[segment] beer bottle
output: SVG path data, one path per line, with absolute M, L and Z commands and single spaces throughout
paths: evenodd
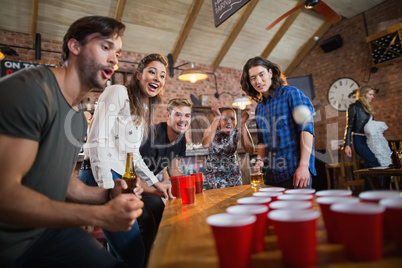
M 391 155 L 392 163 L 394 168 L 401 168 L 401 164 L 395 142 L 392 142 L 391 147 L 392 145 L 392 151 Z
M 133 158 L 133 153 L 127 153 L 126 166 L 125 172 L 122 178 L 126 182 L 128 186 L 127 189 L 123 189 L 122 187 L 121 191 L 123 193 L 133 193 L 133 189 L 136 187 L 137 179 L 137 175 L 135 172 Z

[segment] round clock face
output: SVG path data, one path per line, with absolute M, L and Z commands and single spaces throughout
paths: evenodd
M 349 105 L 355 101 L 355 94 L 352 93 L 359 88 L 359 84 L 354 80 L 350 78 L 341 78 L 332 83 L 329 89 L 328 94 L 328 101 L 333 108 L 339 111 L 346 111 Z

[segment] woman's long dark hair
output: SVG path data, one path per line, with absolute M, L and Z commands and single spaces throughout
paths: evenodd
M 249 71 L 252 67 L 260 66 L 265 67 L 267 71 L 272 70 L 272 79 L 271 77 L 272 83 L 269 89 L 270 91 L 274 91 L 278 89 L 285 84 L 284 80 L 282 78 L 282 74 L 279 66 L 262 57 L 258 56 L 248 60 L 245 65 L 244 65 L 240 83 L 243 91 L 255 101 L 260 102 L 258 101 L 262 98 L 262 94 L 257 91 L 253 87 L 250 82 Z
M 144 123 L 144 128 L 146 131 L 147 127 L 145 115 L 146 111 L 145 110 L 144 103 L 146 103 L 147 97 L 140 87 L 139 81 L 136 74 L 143 74 L 144 68 L 154 61 L 158 61 L 164 65 L 167 69 L 168 63 L 166 58 L 162 55 L 155 53 L 145 56 L 140 62 L 134 72 L 132 78 L 128 84 L 126 85 L 130 102 L 130 108 L 132 117 L 133 115 L 134 123 L 137 125 Z M 161 97 L 162 91 L 157 95 L 149 99 L 149 109 L 151 109 L 161 102 Z M 147 133 L 147 131 L 144 132 Z

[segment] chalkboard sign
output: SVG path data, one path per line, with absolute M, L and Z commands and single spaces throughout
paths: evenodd
M 212 0 L 212 8 L 213 10 L 215 27 L 217 27 L 237 11 L 250 1 L 251 0 Z
M 57 67 L 56 65 L 52 64 L 35 63 L 29 62 L 10 60 L 1 60 L 0 63 L 1 74 L 0 77 L 6 76 L 11 74 L 17 71 L 22 69 L 35 67 L 43 65 L 50 67 Z

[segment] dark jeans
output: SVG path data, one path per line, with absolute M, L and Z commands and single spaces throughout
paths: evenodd
M 264 176 L 264 184 L 267 185 L 277 187 L 282 187 L 288 189 L 294 189 L 293 182 L 293 176 L 292 176 L 284 181 L 277 183 L 272 183 L 267 181 L 266 178 L 266 173 Z M 312 187 L 312 176 L 310 173 L 310 181 L 309 185 L 304 189 L 311 189 Z
M 122 260 L 131 267 L 144 267 L 145 257 L 149 255 L 149 252 L 145 252 L 144 243 L 142 239 L 140 230 L 137 219 L 129 232 L 112 232 L 102 229 L 103 232 L 109 244 L 111 249 L 111 253 L 116 255 L 118 259 Z M 87 170 L 81 170 L 79 176 L 80 180 L 88 185 L 93 186 L 98 186 L 94 178 L 91 169 Z M 112 170 L 113 180 L 117 178 L 121 178 L 122 176 Z
M 355 152 L 364 160 L 364 167 L 367 168 L 375 167 L 380 166 L 379 162 L 372 151 L 369 148 L 367 144 L 367 139 L 365 136 L 357 135 L 353 135 L 353 144 Z M 364 190 L 371 190 L 371 185 L 370 185 L 368 180 L 366 179 L 365 178 Z M 382 181 L 382 178 L 379 178 L 380 182 Z
M 115 258 L 97 241 L 88 233 L 79 227 L 73 228 L 46 229 L 43 233 L 23 254 L 11 267 L 32 267 L 51 268 L 56 267 L 61 268 L 74 267 L 97 268 L 128 267 L 124 263 L 119 261 Z
M 165 205 L 161 198 L 159 197 L 148 195 L 143 195 L 142 199 L 144 203 L 143 212 L 141 216 L 137 220 L 141 231 L 141 235 L 144 243 L 146 255 L 145 258 L 145 268 L 149 258 L 149 255 L 156 237 L 157 232 L 160 224 Z

